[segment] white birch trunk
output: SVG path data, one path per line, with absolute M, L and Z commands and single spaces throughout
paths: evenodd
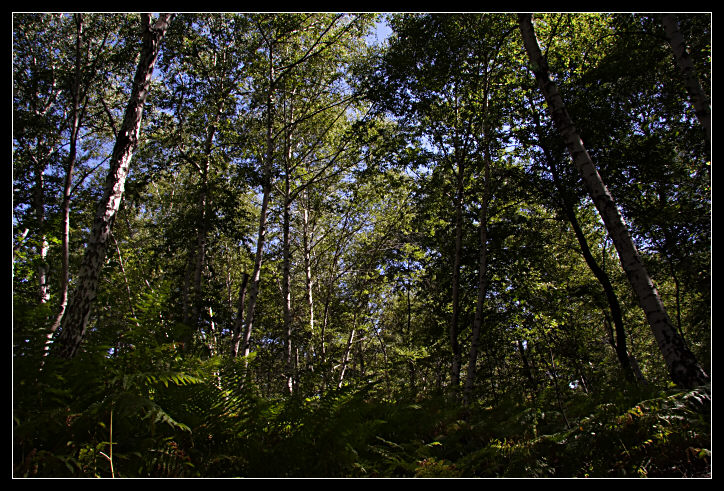
M 588 192 L 606 226 L 607 230 L 613 241 L 623 268 L 644 312 L 661 352 L 672 379 L 676 384 L 685 387 L 692 387 L 708 382 L 708 376 L 699 365 L 693 354 L 685 347 L 683 341 L 674 328 L 657 291 L 642 261 L 627 227 L 612 196 L 603 181 L 585 148 L 581 139 L 573 124 L 555 84 L 550 76 L 546 62 L 542 55 L 533 27 L 531 14 L 519 14 L 520 28 L 526 50 L 529 56 L 533 71 L 546 101 L 553 121 L 559 133 L 564 140 L 574 163 L 581 175 Z
M 139 139 L 144 104 L 150 87 L 152 73 L 161 43 L 173 14 L 162 14 L 152 26 L 150 14 L 144 14 L 143 46 L 135 75 L 131 94 L 122 125 L 118 134 L 111 158 L 103 197 L 99 203 L 85 255 L 79 271 L 78 284 L 61 323 L 61 330 L 57 340 L 57 354 L 64 358 L 71 358 L 76 354 L 86 330 L 92 305 L 96 297 L 99 275 L 105 259 L 106 245 L 124 191 L 125 183 L 131 160 Z

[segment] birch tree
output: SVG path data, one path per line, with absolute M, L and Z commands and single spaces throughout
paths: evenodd
M 684 38 L 679 28 L 679 23 L 676 14 L 671 13 L 661 14 L 661 22 L 663 26 L 668 40 L 671 46 L 675 60 L 683 79 L 685 87 L 695 111 L 696 116 L 704 129 L 707 151 L 710 152 L 711 138 L 711 109 L 709 99 L 703 89 L 699 80 L 692 58 L 688 52 Z
M 296 130 L 300 123 L 330 108 L 344 108 L 344 102 L 335 101 L 319 106 L 318 99 L 324 91 L 324 72 L 304 74 L 304 70 L 312 71 L 319 58 L 329 56 L 339 64 L 338 52 L 351 35 L 359 35 L 359 30 L 365 26 L 364 18 L 339 14 L 325 15 L 298 14 L 277 16 L 273 19 L 255 18 L 258 36 L 262 39 L 264 61 L 260 60 L 261 71 L 258 88 L 258 98 L 262 103 L 265 136 L 259 159 L 261 163 L 261 204 L 254 267 L 250 280 L 245 326 L 242 342 L 244 356 L 249 353 L 265 247 L 267 239 L 268 216 L 273 192 L 281 174 L 291 179 L 290 172 L 280 172 L 287 161 L 287 171 L 300 164 L 291 160 L 292 154 L 300 155 L 311 154 L 320 140 L 306 147 L 300 146 Z M 287 217 L 286 224 L 290 223 L 288 214 L 290 205 L 309 183 L 319 179 L 327 173 L 329 166 L 322 165 L 322 171 L 315 171 L 306 180 L 307 184 L 292 188 L 292 182 L 283 181 L 279 187 Z M 304 92 L 307 96 L 299 109 L 292 94 L 297 90 L 286 86 L 288 79 L 292 80 L 302 72 L 300 83 L 310 85 Z M 285 317 L 289 323 L 289 294 L 284 292 Z M 284 291 L 289 289 L 286 273 Z
M 37 301 L 42 304 L 50 301 L 49 268 L 47 257 L 49 246 L 47 234 L 47 208 L 50 192 L 46 174 L 59 154 L 62 145 L 60 141 L 61 131 L 66 125 L 63 117 L 60 97 L 64 89 L 61 72 L 63 64 L 60 57 L 65 50 L 50 52 L 41 48 L 54 41 L 53 35 L 67 24 L 58 15 L 18 14 L 13 19 L 15 26 L 23 26 L 23 36 L 15 35 L 13 39 L 13 63 L 14 67 L 13 86 L 14 103 L 13 126 L 14 180 L 16 184 L 14 199 L 16 206 L 26 201 L 33 211 L 37 238 L 36 252 L 39 259 L 36 269 L 37 289 Z M 31 192 L 27 197 L 22 196 L 26 188 Z M 20 226 L 26 220 L 16 217 Z M 30 229 L 26 228 L 25 237 Z
M 568 112 L 555 83 L 551 77 L 547 62 L 542 53 L 534 30 L 531 14 L 519 14 L 519 23 L 525 49 L 530 60 L 530 68 L 547 103 L 548 109 L 556 128 L 564 142 L 591 198 L 604 222 L 618 253 L 621 264 L 651 328 L 672 379 L 676 384 L 685 387 L 692 387 L 708 382 L 708 376 L 703 370 L 692 353 L 687 349 L 668 316 L 658 292 L 651 279 L 636 248 L 628 228 L 613 198 L 590 157 Z
M 88 240 L 83 261 L 80 268 L 78 282 L 62 321 L 60 333 L 55 341 L 57 347 L 53 350 L 59 357 L 72 358 L 77 353 L 88 325 L 91 309 L 97 293 L 98 280 L 105 258 L 106 244 L 112 229 L 114 218 L 119 207 L 133 154 L 138 144 L 143 114 L 143 109 L 150 87 L 153 70 L 162 41 L 173 15 L 162 13 L 152 25 L 151 14 L 142 14 L 143 31 L 141 52 L 123 122 L 119 129 L 112 153 L 103 196 L 98 205 L 91 234 Z

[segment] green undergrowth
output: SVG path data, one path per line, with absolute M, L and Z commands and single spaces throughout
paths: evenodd
M 489 401 L 479 400 L 466 408 L 447 395 L 390 396 L 385 383 L 377 381 L 331 389 L 312 396 L 265 397 L 246 375 L 255 362 L 254 356 L 234 360 L 183 355 L 178 346 L 145 337 L 141 329 L 128 331 L 124 338 L 130 347 L 118 355 L 100 339 L 69 362 L 42 356 L 43 334 L 27 331 L 16 340 L 13 370 L 13 477 L 361 477 L 701 477 L 709 475 L 711 455 L 711 410 L 709 386 L 688 390 L 626 387 L 588 394 L 570 389 L 561 399 L 550 388 L 537 391 L 534 399 L 511 389 L 508 394 Z
M 510 397 L 493 405 L 477 404 L 465 409 L 442 396 L 415 400 L 386 400 L 376 383 L 327 391 L 316 397 L 263 398 L 243 377 L 242 363 L 209 362 L 191 374 L 180 371 L 116 373 L 105 368 L 105 377 L 84 377 L 67 366 L 63 376 L 47 373 L 36 382 L 45 395 L 35 394 L 36 406 L 23 398 L 16 402 L 14 467 L 15 477 L 492 477 L 696 477 L 708 475 L 711 455 L 710 424 L 710 394 L 707 386 L 691 390 L 627 391 L 571 397 L 561 411 L 543 401 Z M 93 360 L 86 358 L 74 364 L 88 368 Z

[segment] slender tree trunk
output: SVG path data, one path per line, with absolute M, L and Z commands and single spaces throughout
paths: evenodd
M 661 14 L 661 21 L 670 44 L 678 67 L 683 78 L 685 87 L 695 111 L 696 116 L 704 128 L 707 148 L 707 152 L 710 152 L 711 144 L 711 110 L 708 98 L 700 84 L 694 64 L 689 54 L 682 34 L 680 30 L 677 16 L 673 13 Z
M 340 374 L 337 386 L 341 389 L 347 369 L 349 364 L 352 346 L 353 345 L 356 332 L 356 313 L 355 318 L 353 322 L 353 328 L 350 332 L 344 354 L 342 360 Z
M 490 156 L 486 144 L 485 154 L 484 183 L 483 198 L 481 203 L 479 232 L 480 236 L 480 246 L 478 284 L 478 290 L 475 313 L 474 317 L 467 375 L 464 388 L 463 401 L 465 406 L 469 405 L 472 392 L 475 382 L 477 361 L 479 349 L 485 299 L 487 290 L 487 211 L 490 195 Z
M 573 209 L 569 204 L 564 204 L 566 214 L 581 248 L 581 252 L 589 268 L 597 279 L 602 287 L 604 291 L 615 328 L 615 341 L 612 346 L 615 350 L 625 377 L 629 381 L 634 381 L 635 378 L 627 348 L 626 335 L 623 322 L 623 316 L 619 301 L 608 275 L 598 264 L 593 257 L 584 234 L 578 222 Z
M 201 191 L 198 204 L 200 215 L 197 231 L 197 238 L 193 288 L 194 296 L 191 311 L 191 321 L 195 326 L 199 321 L 203 296 L 202 280 L 206 257 L 206 252 L 209 226 L 208 221 L 210 209 L 210 202 L 208 185 L 211 157 L 210 153 L 213 136 L 215 132 L 215 125 L 212 125 L 207 136 L 205 161 L 203 166 L 200 170 L 201 178 Z
M 321 365 L 323 368 L 322 374 L 321 391 L 323 392 L 326 388 L 328 384 L 329 372 L 326 368 L 326 341 L 325 343 L 326 329 L 328 324 L 329 318 L 330 293 L 328 290 L 324 302 L 322 320 L 320 328 L 320 346 L 319 357 Z
M 38 293 L 38 302 L 45 305 L 50 299 L 50 293 L 48 279 L 48 273 L 47 254 L 49 246 L 45 231 L 45 209 L 44 196 L 45 192 L 44 175 L 44 166 L 40 165 L 40 162 L 36 162 L 35 175 L 35 187 L 33 193 L 33 203 L 36 213 L 36 217 L 38 224 L 39 242 L 38 249 L 39 263 L 37 269 Z
M 284 178 L 282 224 L 282 284 L 283 310 L 283 319 L 285 331 L 285 347 L 287 378 L 287 390 L 289 394 L 293 394 L 294 378 L 293 344 L 292 339 L 293 335 L 291 293 L 291 241 L 290 234 L 292 197 L 291 193 L 292 179 L 292 135 L 291 126 L 287 125 L 285 133 L 284 152 Z M 293 101 L 288 101 L 285 97 L 285 115 L 288 107 L 289 124 L 293 121 Z
M 293 383 L 293 365 L 292 352 L 293 354 L 292 339 L 293 330 L 292 321 L 291 292 L 291 261 L 290 230 L 291 213 L 290 209 L 291 203 L 288 199 L 289 187 L 289 176 L 287 175 L 285 179 L 285 194 L 283 210 L 283 220 L 282 243 L 283 256 L 282 261 L 282 283 L 283 309 L 283 319 L 285 330 L 285 349 L 287 372 L 287 387 L 290 394 L 292 393 Z
M 674 328 L 657 291 L 644 265 L 626 225 L 613 199 L 586 150 L 581 139 L 574 126 L 555 84 L 550 76 L 546 62 L 541 53 L 533 27 L 531 14 L 519 14 L 520 28 L 526 50 L 530 58 L 532 71 L 546 100 L 552 118 L 571 155 L 573 161 L 581 175 L 587 190 L 608 230 L 616 248 L 623 268 L 645 314 L 662 354 L 673 381 L 678 385 L 685 387 L 693 387 L 707 382 L 709 378 L 690 351 L 685 347 L 681 338 Z
M 257 239 L 257 248 L 249 293 L 249 300 L 246 315 L 245 327 L 242 346 L 243 348 L 242 352 L 245 357 L 249 355 L 251 346 L 251 334 L 253 330 L 254 315 L 260 286 L 260 277 L 263 260 L 263 253 L 266 239 L 267 225 L 267 218 L 270 189 L 265 184 L 263 192 L 259 231 Z
M 622 312 L 618 298 L 607 274 L 594 258 L 582 229 L 577 219 L 573 203 L 561 180 L 556 163 L 544 139 L 538 112 L 533 106 L 533 117 L 539 143 L 552 175 L 559 197 L 560 205 L 574 232 L 587 265 L 603 288 L 615 328 L 616 336 L 612 346 L 616 352 L 625 377 L 629 381 L 635 381 L 635 376 L 631 363 L 626 344 L 626 333 L 624 328 Z
M 105 259 L 106 243 L 122 198 L 131 160 L 139 139 L 144 104 L 150 87 L 152 73 L 161 43 L 173 14 L 161 14 L 155 24 L 151 25 L 151 14 L 143 14 L 144 27 L 143 44 L 130 98 L 112 154 L 103 197 L 99 204 L 84 258 L 80 268 L 78 284 L 61 324 L 61 330 L 56 342 L 58 355 L 65 358 L 71 358 L 76 354 L 86 330 L 92 305 L 96 297 L 99 275 Z
M 208 194 L 207 190 L 208 168 L 208 164 L 202 172 L 202 188 L 198 203 L 200 214 L 197 230 L 196 245 L 196 252 L 194 260 L 193 279 L 193 299 L 191 302 L 191 309 L 190 317 L 186 323 L 197 329 L 199 322 L 203 297 L 202 284 L 203 271 L 205 265 L 208 229 Z
M 407 345 L 411 350 L 413 347 L 413 341 L 411 325 L 412 310 L 411 307 L 411 277 L 410 273 L 411 269 L 408 256 L 406 267 L 406 273 L 407 277 L 405 282 L 406 298 L 406 329 L 403 333 L 403 338 L 407 340 Z M 409 377 L 409 388 L 412 394 L 416 392 L 417 380 L 417 374 L 414 360 L 408 357 L 407 361 L 407 365 Z
M 55 150 L 49 144 L 46 150 L 45 137 L 42 133 L 36 137 L 37 156 L 32 152 L 30 156 L 34 164 L 35 182 L 33 193 L 33 204 L 38 224 L 37 228 L 39 239 L 37 252 L 40 259 L 37 268 L 38 303 L 45 304 L 50 300 L 50 287 L 48 279 L 49 271 L 49 266 L 47 262 L 47 255 L 49 247 L 46 234 L 45 209 L 45 171 Z M 60 89 L 56 89 L 55 75 L 52 78 L 51 84 L 54 89 L 54 95 L 50 96 L 47 103 L 43 104 L 39 92 L 38 81 L 40 77 L 32 76 L 32 84 L 34 96 L 31 100 L 31 105 L 35 118 L 42 119 L 55 101 Z M 79 35 L 76 41 L 76 54 L 78 54 L 80 42 Z M 37 68 L 34 57 L 31 66 L 34 73 Z
M 244 309 L 247 286 L 249 275 L 245 271 L 242 278 L 242 283 L 239 290 L 238 311 L 236 320 L 233 331 L 231 347 L 231 354 L 232 358 L 236 358 L 238 355 L 241 338 L 241 331 L 244 320 Z
M 72 111 L 71 130 L 69 142 L 69 151 L 66 164 L 63 195 L 61 206 L 62 220 L 61 245 L 61 271 L 59 291 L 59 310 L 47 336 L 46 351 L 49 349 L 51 340 L 60 326 L 66 311 L 68 301 L 69 275 L 69 245 L 70 223 L 70 203 L 72 187 L 72 181 L 77 155 L 77 141 L 80 129 L 81 116 L 80 112 L 81 96 L 80 92 L 81 82 L 81 47 L 83 27 L 83 19 L 82 14 L 75 14 L 77 28 L 76 41 L 76 63 L 72 93 L 73 106 Z
M 274 120 L 273 110 L 274 102 L 274 82 L 275 78 L 273 62 L 273 53 L 270 46 L 269 61 L 269 84 L 266 105 L 267 115 L 266 153 L 264 159 L 262 182 L 262 202 L 261 206 L 255 260 L 249 293 L 249 301 L 246 316 L 245 329 L 243 341 L 243 355 L 248 357 L 250 350 L 250 342 L 253 325 L 255 310 L 260 284 L 260 277 L 267 231 L 268 209 L 272 187 L 272 167 L 274 152 L 273 124 Z
M 190 325 L 191 313 L 191 283 L 193 271 L 192 265 L 195 264 L 194 254 L 193 250 L 189 250 L 184 272 L 184 281 L 182 289 L 182 321 L 184 325 Z
M 461 357 L 461 349 L 458 338 L 459 308 L 459 284 L 462 244 L 462 218 L 463 188 L 464 183 L 463 174 L 464 168 L 462 163 L 459 163 L 456 179 L 457 186 L 455 200 L 455 232 L 454 253 L 452 275 L 452 316 L 450 322 L 449 333 L 449 337 L 452 354 L 451 372 L 451 389 L 454 393 L 458 391 L 460 382 L 460 374 L 462 362 Z
M 312 340 L 311 348 L 314 352 L 314 345 L 315 335 L 314 331 L 315 325 L 314 310 L 313 281 L 311 259 L 311 249 L 312 239 L 309 223 L 309 211 L 308 200 L 304 200 L 308 202 L 303 204 L 302 215 L 302 235 L 305 277 L 306 298 L 307 304 L 310 335 Z M 309 197 L 306 189 L 304 193 L 305 198 Z

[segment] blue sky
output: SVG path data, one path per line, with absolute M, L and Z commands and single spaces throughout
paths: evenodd
M 376 43 L 383 42 L 391 33 L 391 29 L 387 24 L 386 20 L 383 19 L 376 25 L 375 32 L 368 37 L 369 41 L 372 43 L 378 42 Z

